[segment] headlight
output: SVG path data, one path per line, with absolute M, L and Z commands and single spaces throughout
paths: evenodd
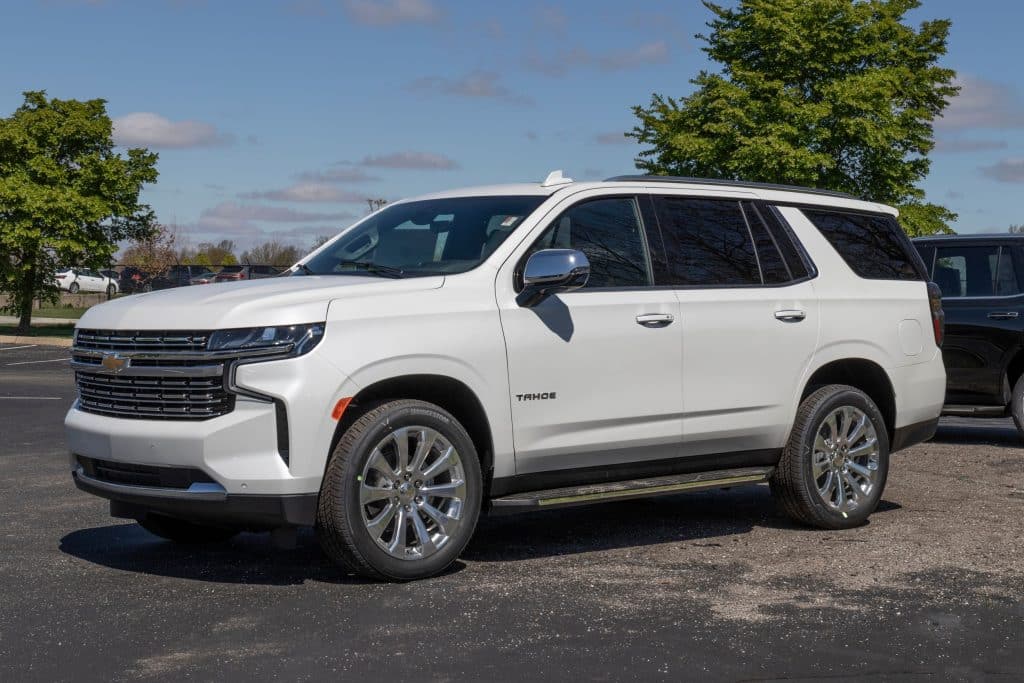
M 302 325 L 281 326 L 219 330 L 212 333 L 206 348 L 211 351 L 272 349 L 276 347 L 292 346 L 291 351 L 292 355 L 302 355 L 313 349 L 323 337 L 325 323 L 311 323 Z

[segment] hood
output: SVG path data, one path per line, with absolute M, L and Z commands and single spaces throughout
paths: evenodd
M 443 276 L 402 279 L 387 279 L 368 276 L 295 276 L 189 286 L 126 296 L 90 308 L 79 321 L 77 327 L 85 329 L 136 330 L 204 330 L 308 323 L 326 320 L 329 303 L 337 299 L 429 290 L 441 287 L 445 281 Z

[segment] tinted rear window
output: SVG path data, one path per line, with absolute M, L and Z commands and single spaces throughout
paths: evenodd
M 827 239 L 857 275 L 866 279 L 887 280 L 924 280 L 923 264 L 894 217 L 887 215 L 848 213 L 829 210 L 805 209 L 803 212 Z

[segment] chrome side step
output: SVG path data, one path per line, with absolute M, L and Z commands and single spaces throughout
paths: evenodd
M 512 494 L 490 500 L 495 511 L 506 511 L 540 509 L 637 498 L 675 493 L 713 489 L 766 482 L 775 467 L 751 467 L 666 476 L 573 487 L 560 488 Z
M 1006 406 L 986 406 L 964 405 L 944 405 L 942 411 L 942 415 L 947 416 L 997 417 L 1002 417 L 1008 414 Z

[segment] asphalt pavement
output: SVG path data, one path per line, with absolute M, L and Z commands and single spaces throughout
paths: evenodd
M 265 534 L 244 534 L 224 545 L 184 548 L 159 540 L 132 523 L 108 517 L 105 502 L 75 490 L 70 479 L 61 421 L 75 394 L 65 348 L 0 345 L 0 681 L 108 680 L 399 680 L 478 681 L 531 680 L 805 680 L 825 678 L 891 680 L 1023 680 L 1024 664 L 1024 447 L 1008 420 L 944 421 L 936 440 L 895 455 L 883 504 L 865 527 L 840 533 L 796 527 L 777 512 L 765 485 L 485 519 L 456 569 L 435 579 L 401 585 L 372 583 L 345 576 L 323 557 L 311 532 L 301 534 L 297 550 L 274 549 Z

